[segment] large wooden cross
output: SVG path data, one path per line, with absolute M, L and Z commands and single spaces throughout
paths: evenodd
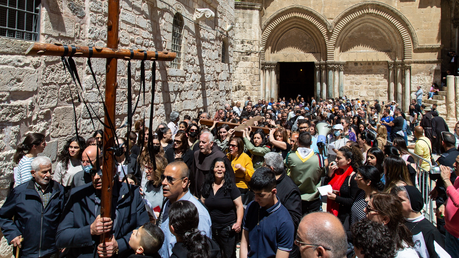
M 61 44 L 48 44 L 36 43 L 30 47 L 25 55 L 40 56 L 69 56 L 82 57 L 107 58 L 106 69 L 106 80 L 105 101 L 107 109 L 105 111 L 104 124 L 109 125 L 109 121 L 115 121 L 116 88 L 117 88 L 117 59 L 125 59 L 127 58 L 139 60 L 166 61 L 171 61 L 176 57 L 176 53 L 170 52 L 145 51 L 141 50 L 133 50 L 133 56 L 130 49 L 118 49 L 119 17 L 119 0 L 109 0 L 108 5 L 107 38 L 107 48 L 102 48 L 83 46 L 71 46 L 73 51 L 69 51 L 69 46 L 64 46 Z M 111 217 L 112 193 L 113 181 L 116 170 L 113 155 L 108 155 L 111 153 L 110 148 L 114 146 L 114 138 L 115 128 L 109 128 L 105 127 L 103 143 L 104 154 L 101 201 L 101 217 Z M 110 241 L 111 234 L 106 234 L 101 236 L 101 243 Z

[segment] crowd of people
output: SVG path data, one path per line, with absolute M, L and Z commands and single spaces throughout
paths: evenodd
M 201 111 L 195 119 L 173 110 L 170 120 L 148 129 L 143 120 L 136 121 L 132 129 L 114 140 L 114 147 L 104 149 L 104 132 L 98 129 L 88 140 L 78 136 L 70 137 L 59 154 L 54 171 L 50 158 L 38 155 L 46 148 L 46 136 L 39 133 L 29 133 L 18 147 L 15 156 L 14 184 L 0 212 L 0 227 L 7 240 L 21 257 L 235 257 L 238 250 L 240 257 L 376 257 L 459 257 L 459 180 L 455 179 L 459 171 L 459 121 L 452 133 L 433 105 L 430 109 L 414 98 L 406 115 L 394 101 L 388 103 L 355 99 L 307 99 L 299 96 L 295 99 L 246 101 L 227 104 L 213 114 Z M 430 178 L 437 183 L 430 196 L 436 200 L 436 227 L 422 215 L 425 201 L 417 186 L 425 184 L 420 174 L 438 166 L 440 172 Z M 104 156 L 114 155 L 116 173 L 111 191 L 111 217 L 101 216 Z M 409 149 L 415 154 L 430 161 L 435 153 L 440 157 L 431 164 L 423 162 L 417 167 Z M 234 124 L 242 125 L 235 131 Z

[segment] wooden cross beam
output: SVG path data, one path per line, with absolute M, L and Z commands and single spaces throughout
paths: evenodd
M 107 58 L 106 69 L 106 79 L 105 100 L 106 108 L 104 120 L 104 124 L 109 125 L 110 121 L 115 122 L 115 116 L 116 95 L 117 79 L 117 59 L 130 59 L 160 61 L 171 61 L 176 58 L 176 53 L 138 50 L 118 49 L 118 45 L 119 39 L 118 35 L 119 31 L 119 0 L 108 0 L 108 7 L 107 36 L 107 47 L 105 48 L 82 46 L 64 46 L 61 44 L 51 44 L 35 43 L 27 50 L 26 55 L 37 56 L 67 56 L 84 57 Z M 106 128 L 104 130 L 103 149 L 104 157 L 102 173 L 101 212 L 101 217 L 112 217 L 111 211 L 112 209 L 112 191 L 116 169 L 113 155 L 108 154 L 113 152 L 110 149 L 114 146 L 115 132 L 115 128 Z M 101 235 L 100 243 L 110 242 L 112 233 Z

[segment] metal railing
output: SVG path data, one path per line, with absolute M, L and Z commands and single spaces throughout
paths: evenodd
M 428 160 L 427 160 L 420 156 L 410 151 L 410 154 L 413 158 L 415 160 L 417 176 L 417 182 L 413 182 L 420 191 L 422 195 L 424 203 L 424 216 L 432 223 L 436 226 L 436 222 L 434 208 L 434 200 L 431 198 L 430 193 L 432 190 L 433 180 L 431 180 L 432 163 Z M 429 170 L 422 169 L 423 162 L 427 163 Z
M 26 40 L 36 41 L 38 40 L 39 20 L 40 0 L 4 0 L 0 2 L 0 36 Z

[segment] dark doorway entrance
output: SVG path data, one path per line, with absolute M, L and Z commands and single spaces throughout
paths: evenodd
M 279 98 L 284 97 L 288 100 L 290 98 L 296 99 L 299 93 L 305 100 L 309 102 L 310 98 L 314 96 L 314 62 L 280 62 L 279 65 L 279 93 Z

